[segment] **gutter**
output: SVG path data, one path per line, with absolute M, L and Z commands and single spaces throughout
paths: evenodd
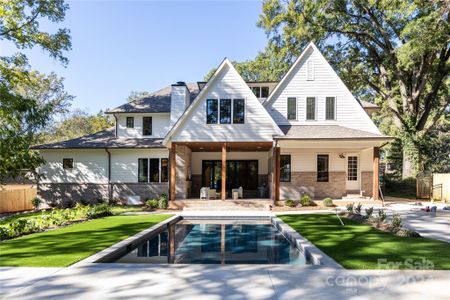
M 110 203 L 112 199 L 112 194 L 111 177 L 111 154 L 107 147 L 104 148 L 108 155 L 108 199 Z
M 365 140 L 392 140 L 395 138 L 387 136 L 385 137 L 357 137 L 337 138 L 305 138 L 285 137 L 274 137 L 274 140 L 290 140 L 309 141 L 313 141 L 326 140 L 331 141 L 350 140 L 360 140 L 358 141 Z

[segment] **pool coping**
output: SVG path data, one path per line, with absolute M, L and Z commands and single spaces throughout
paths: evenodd
M 285 237 L 291 243 L 306 257 L 310 264 L 304 267 L 319 266 L 328 267 L 336 269 L 344 269 L 343 267 L 319 249 L 312 243 L 302 236 L 291 227 L 274 214 L 258 215 L 260 216 L 250 215 L 246 216 L 242 214 L 236 215 L 212 215 L 178 214 L 157 224 L 123 240 L 76 263 L 70 267 L 91 266 L 98 263 L 104 263 L 113 257 L 117 256 L 120 250 L 131 248 L 149 236 L 163 230 L 169 225 L 177 222 L 183 219 L 189 220 L 214 219 L 227 219 L 238 220 L 246 217 L 255 220 L 263 218 L 270 221 Z

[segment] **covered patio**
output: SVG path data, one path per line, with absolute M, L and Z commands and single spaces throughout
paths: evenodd
M 223 200 L 236 198 L 243 199 L 252 199 L 259 198 L 268 200 L 271 196 L 272 169 L 271 162 L 273 147 L 273 142 L 172 142 L 169 151 L 170 169 L 169 192 L 171 201 L 191 199 L 218 199 Z M 203 193 L 208 190 L 207 194 Z

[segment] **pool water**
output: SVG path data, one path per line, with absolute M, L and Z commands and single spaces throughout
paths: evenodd
M 307 264 L 305 257 L 269 222 L 243 222 L 216 220 L 195 222 L 184 220 L 170 226 L 165 230 L 148 238 L 131 249 L 123 256 L 113 261 L 119 263 L 149 263 L 192 264 Z

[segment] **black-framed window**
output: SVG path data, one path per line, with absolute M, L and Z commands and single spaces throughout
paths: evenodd
M 168 178 L 169 162 L 168 158 L 161 158 L 161 182 L 168 182 Z
M 207 99 L 206 114 L 206 123 L 209 124 L 217 124 L 218 122 L 218 99 Z
M 322 155 L 317 155 L 317 181 L 320 182 L 328 182 L 329 180 L 329 155 L 321 154 Z
M 159 182 L 159 158 L 153 158 L 149 159 L 150 164 L 149 175 L 149 181 L 152 182 Z
M 234 99 L 233 102 L 233 123 L 236 124 L 244 124 L 245 120 L 245 100 L 243 99 Z
M 134 128 L 134 117 L 126 117 L 126 127 L 129 128 Z
M 288 120 L 296 120 L 297 118 L 297 101 L 295 97 L 289 97 L 287 100 L 287 116 Z
M 255 87 L 252 87 L 252 90 L 256 97 L 259 98 L 261 97 L 261 90 L 259 86 Z
M 315 120 L 316 118 L 315 114 L 316 112 L 316 98 L 314 97 L 307 97 L 306 106 L 306 119 L 309 120 Z
M 143 117 L 143 133 L 141 133 L 145 136 L 146 135 L 152 135 L 152 117 Z
M 269 94 L 269 87 L 264 86 L 262 87 L 261 88 L 261 98 L 267 98 Z
M 73 169 L 73 158 L 63 158 L 63 169 Z
M 220 99 L 220 123 L 223 124 L 231 124 L 231 99 Z
M 139 158 L 138 161 L 138 182 L 148 182 L 148 159 L 146 158 Z
M 291 155 L 280 155 L 280 182 L 290 182 L 291 180 Z
M 326 97 L 326 120 L 334 120 L 335 118 L 335 97 Z

